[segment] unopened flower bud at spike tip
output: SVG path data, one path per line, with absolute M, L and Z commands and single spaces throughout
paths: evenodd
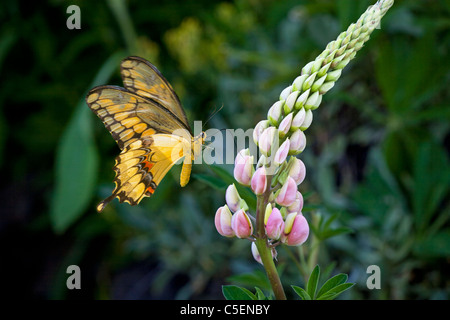
M 291 127 L 293 116 L 292 112 L 291 114 L 290 112 L 281 122 L 279 126 L 278 127 L 279 138 L 284 138 L 289 131 Z
M 282 101 L 276 101 L 269 110 L 268 113 L 268 119 L 270 124 L 273 125 L 277 126 L 279 124 L 281 117 L 282 113 L 283 103 Z
M 292 121 L 291 126 L 291 130 L 294 131 L 300 128 L 303 123 L 305 119 L 306 112 L 305 108 L 302 107 L 296 114 L 293 118 Z

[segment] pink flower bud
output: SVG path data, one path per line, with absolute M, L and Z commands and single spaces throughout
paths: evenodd
M 262 166 L 256 170 L 252 178 L 251 183 L 251 188 L 256 195 L 259 195 L 263 194 L 266 190 L 267 186 L 267 180 L 265 166 Z
M 286 159 L 286 158 L 288 155 L 290 147 L 290 141 L 288 137 L 282 144 L 277 151 L 274 157 L 274 163 L 276 166 L 280 166 Z
M 303 244 L 307 240 L 309 233 L 309 226 L 306 220 L 303 215 L 300 213 L 295 216 L 292 222 L 292 226 L 289 232 L 283 234 L 281 238 L 282 242 L 290 246 L 295 246 Z M 288 223 L 286 220 L 286 224 Z
M 248 155 L 250 150 L 246 149 L 240 151 L 236 157 L 235 161 L 234 174 L 234 178 L 240 183 L 244 185 L 249 186 L 251 181 L 251 178 L 254 172 L 253 161 L 253 156 Z
M 305 149 L 306 145 L 306 137 L 304 133 L 299 129 L 297 129 L 297 130 L 293 132 L 290 138 L 290 150 L 289 154 L 291 155 L 295 155 L 300 153 Z
M 282 138 L 289 132 L 291 125 L 293 117 L 292 113 L 289 113 L 281 122 L 278 128 L 279 137 Z
M 269 122 L 273 125 L 278 125 L 281 115 L 283 104 L 283 102 L 281 101 L 276 101 L 269 110 L 268 113 L 268 118 Z
M 226 202 L 231 211 L 235 212 L 239 210 L 240 206 L 239 207 L 241 199 L 237 190 L 234 184 L 232 184 L 227 188 L 225 196 Z
M 255 242 L 252 242 L 251 247 L 252 254 L 254 258 L 258 263 L 262 264 L 261 256 L 260 255 Z M 275 248 L 272 248 L 271 250 L 272 258 L 275 259 L 276 259 L 277 255 L 277 252 Z
M 296 197 L 297 189 L 297 185 L 294 180 L 290 177 L 288 177 L 288 178 L 282 187 L 277 196 L 275 201 L 280 205 L 283 206 L 287 207 L 289 206 L 295 201 Z
M 297 192 L 295 201 L 294 201 L 287 209 L 289 213 L 294 212 L 301 212 L 303 208 L 303 203 L 304 203 L 302 194 L 298 191 Z
M 217 230 L 222 236 L 229 237 L 233 237 L 235 234 L 231 227 L 232 214 L 231 213 L 228 207 L 226 205 L 221 207 L 216 211 L 215 218 L 215 226 Z
M 259 143 L 258 144 L 261 152 L 266 156 L 270 156 L 271 150 L 272 147 L 278 137 L 277 129 L 276 128 L 271 126 L 264 130 L 259 139 Z
M 239 209 L 235 214 L 234 213 L 231 219 L 231 227 L 238 238 L 247 238 L 252 235 L 253 231 L 253 226 L 248 216 L 243 209 Z
M 278 240 L 282 234 L 284 229 L 284 223 L 280 210 L 277 208 L 273 208 L 267 220 L 267 223 L 265 227 L 267 236 L 271 239 Z
M 260 255 L 256 245 L 255 242 L 252 242 L 251 247 L 251 251 L 254 258 L 258 263 L 262 264 L 261 256 Z
M 300 159 L 292 157 L 295 159 L 291 161 L 293 161 L 289 170 L 289 176 L 291 176 L 297 184 L 298 185 L 302 183 L 305 178 L 306 174 L 306 168 L 304 164 Z
M 269 121 L 267 120 L 262 120 L 256 125 L 253 131 L 253 139 L 255 144 L 258 145 L 259 138 L 262 133 L 269 125 Z

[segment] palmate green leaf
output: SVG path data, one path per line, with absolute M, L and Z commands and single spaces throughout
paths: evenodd
M 315 296 L 317 289 L 318 284 L 320 275 L 320 267 L 317 265 L 316 265 L 309 278 L 307 283 L 306 290 L 309 296 L 313 299 L 315 298 Z
M 93 137 L 93 120 L 92 113 L 86 105 L 83 95 L 76 107 L 75 113 L 69 123 L 63 134 L 56 152 L 56 175 L 55 187 L 51 203 L 50 214 L 50 219 L 53 229 L 59 233 L 64 232 L 71 224 L 77 220 L 86 209 L 94 193 L 98 167 L 98 157 Z M 107 81 L 116 69 L 119 62 L 124 54 L 120 52 L 111 56 L 102 66 L 93 82 L 89 88 Z
M 224 296 L 227 300 L 257 300 L 257 297 L 247 289 L 233 285 L 225 285 L 223 286 L 222 287 L 222 292 Z
M 291 286 L 298 296 L 303 300 L 312 300 L 308 293 L 302 288 L 297 286 L 291 285 L 293 286 Z

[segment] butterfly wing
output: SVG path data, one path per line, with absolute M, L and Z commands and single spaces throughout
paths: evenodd
M 144 197 L 152 195 L 162 179 L 176 162 L 182 158 L 188 152 L 190 152 L 190 142 L 184 138 L 174 135 L 160 134 L 156 134 L 151 137 L 134 141 L 124 148 L 116 160 L 114 168 L 116 175 L 114 180 L 115 188 L 110 196 L 101 202 L 97 207 L 97 211 L 102 211 L 106 205 L 116 197 L 122 202 L 126 202 L 132 205 L 138 204 Z
M 130 92 L 123 88 L 115 86 L 100 86 L 92 89 L 88 94 L 86 100 L 88 105 L 91 109 L 102 121 L 122 150 L 136 140 L 151 136 L 156 133 L 179 134 L 186 131 L 190 132 L 190 128 L 168 110 L 157 102 L 140 96 Z
M 102 121 L 122 150 L 116 161 L 114 168 L 116 175 L 114 180 L 115 186 L 112 194 L 98 205 L 97 210 L 102 211 L 107 204 L 116 197 L 122 202 L 127 202 L 132 205 L 136 205 L 146 196 L 151 196 L 160 182 L 173 165 L 185 156 L 180 182 L 182 186 L 186 185 L 189 179 L 191 167 L 192 143 L 192 134 L 185 115 L 178 98 L 170 85 L 154 66 L 143 59 L 136 57 L 129 57 L 122 62 L 121 69 L 125 88 L 114 86 L 101 86 L 93 88 L 87 95 L 86 100 L 89 107 Z
M 121 73 L 125 88 L 129 91 L 143 97 L 155 100 L 169 110 L 187 126 L 189 126 L 187 118 L 178 97 L 169 83 L 163 76 L 156 67 L 144 59 L 132 56 L 123 60 L 121 64 Z

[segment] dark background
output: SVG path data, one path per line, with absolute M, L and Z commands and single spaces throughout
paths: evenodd
M 129 55 L 140 55 L 155 64 L 176 89 L 190 120 L 206 120 L 219 106 L 224 106 L 206 126 L 212 128 L 250 129 L 263 118 L 281 91 L 300 74 L 300 70 L 364 12 L 373 1 L 333 0 L 139 1 L 10 1 L 0 3 L 0 180 L 0 260 L 1 292 L 6 298 L 51 299 L 222 299 L 221 285 L 231 283 L 268 290 L 261 266 L 252 260 L 249 241 L 221 238 L 212 224 L 216 209 L 223 204 L 226 184 L 215 169 L 205 165 L 194 166 L 192 181 L 183 190 L 178 183 L 179 168 L 172 169 L 151 199 L 145 198 L 137 208 L 114 201 L 101 215 L 95 211 L 95 205 L 112 191 L 113 165 L 119 150 L 99 119 L 92 114 L 84 102 L 85 93 L 96 84 L 120 84 L 119 61 Z M 349 228 L 353 231 L 322 240 L 316 262 L 331 273 L 345 272 L 356 285 L 341 298 L 351 299 L 449 299 L 449 273 L 450 241 L 449 91 L 450 3 L 444 0 L 396 1 L 370 40 L 345 70 L 334 88 L 324 98 L 307 133 L 308 145 L 301 157 L 307 168 L 307 177 L 300 190 L 310 195 L 305 202 L 305 215 L 312 225 L 316 214 L 333 219 L 334 230 Z M 296 248 L 279 248 L 278 261 L 287 290 L 290 284 L 303 285 L 305 280 L 290 258 L 298 253 Z M 72 264 L 80 265 L 82 290 L 66 289 L 66 267 Z M 373 263 L 381 267 L 381 290 L 366 289 L 366 268 Z M 81 30 L 67 30 L 68 6 L 75 3 L 81 10 Z M 310 249 L 311 241 L 307 241 L 302 250 Z

